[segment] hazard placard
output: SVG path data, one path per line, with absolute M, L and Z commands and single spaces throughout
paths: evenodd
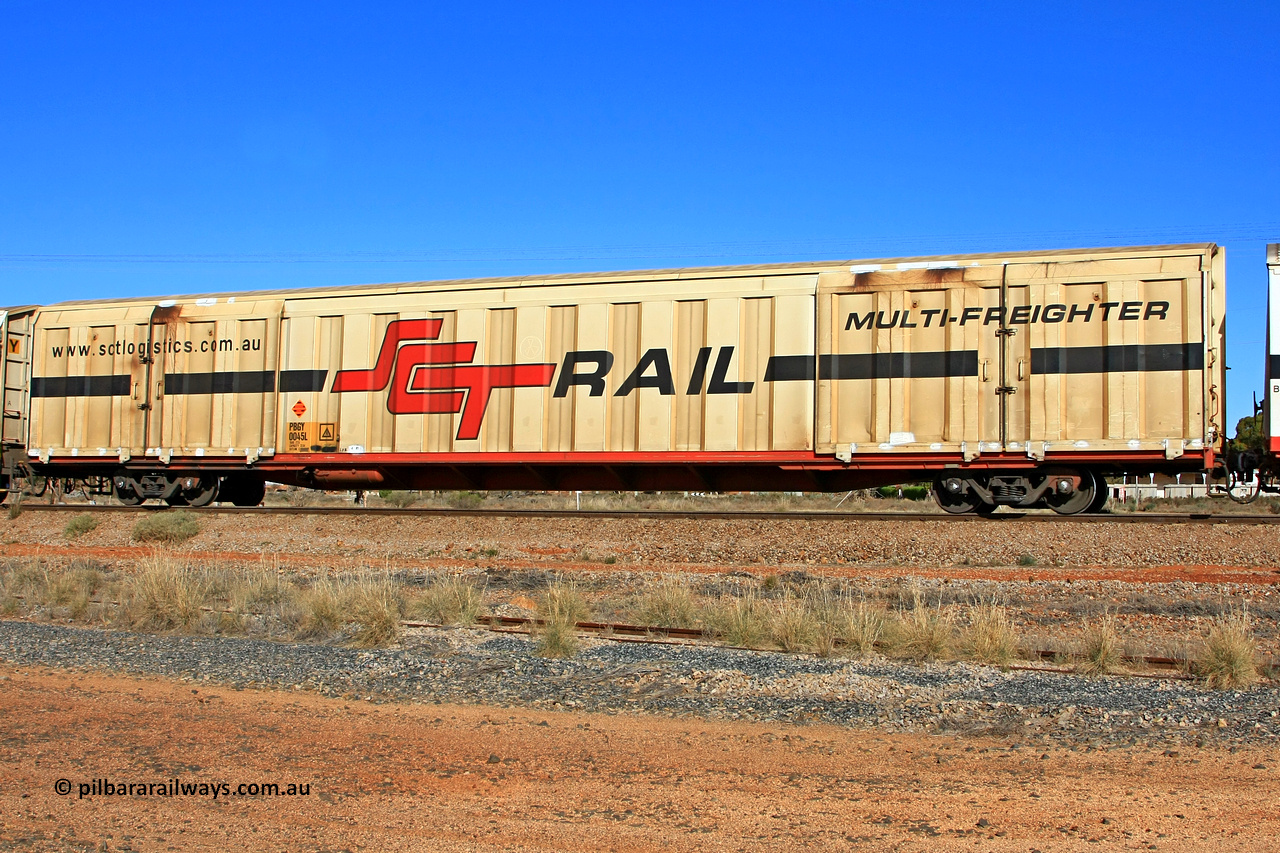
M 319 453 L 338 452 L 338 437 L 335 423 L 300 422 L 288 422 L 285 446 L 288 453 Z
M 293 405 L 292 410 L 295 416 L 301 417 L 307 410 L 306 405 L 300 400 Z

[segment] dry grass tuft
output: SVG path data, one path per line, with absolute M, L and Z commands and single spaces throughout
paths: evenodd
M 540 598 L 538 604 L 538 613 L 540 618 L 547 621 L 559 621 L 573 625 L 590 617 L 590 608 L 575 582 L 571 581 L 558 580 L 549 586 Z
M 68 617 L 78 620 L 87 618 L 94 607 L 92 597 L 103 587 L 104 581 L 102 574 L 94 568 L 74 567 L 50 576 L 48 591 L 48 604 L 66 608 Z
M 1244 689 L 1255 683 L 1259 677 L 1256 654 L 1256 641 L 1247 611 L 1243 610 L 1217 618 L 1213 623 L 1199 655 L 1197 671 L 1210 687 L 1217 689 Z
M 929 606 L 924 602 L 922 593 L 917 589 L 912 591 L 913 599 L 911 610 L 900 610 L 895 619 L 886 625 L 885 644 L 891 652 L 897 656 L 918 661 L 935 660 L 949 656 L 953 643 L 955 617 L 952 609 L 941 605 Z
M 50 575 L 43 561 L 33 558 L 8 561 L 0 580 L 2 586 L 5 613 L 16 613 L 23 609 L 23 601 L 28 610 L 46 601 L 50 582 Z
M 856 656 L 865 657 L 875 652 L 877 646 L 885 637 L 888 615 L 882 607 L 872 605 L 862 598 L 855 607 L 849 607 L 847 621 L 844 636 L 846 653 Z
M 575 629 L 577 622 L 584 621 L 590 616 L 590 608 L 574 582 L 560 580 L 548 587 L 538 603 L 539 622 L 532 631 L 536 639 L 536 651 L 541 656 L 551 658 L 568 658 L 577 652 L 578 640 Z
M 211 596 L 213 585 L 209 573 L 185 564 L 178 564 L 166 555 L 155 554 L 142 561 L 141 570 L 126 582 L 119 618 L 131 627 L 163 631 L 188 630 L 200 620 L 202 607 Z
M 656 588 L 643 594 L 635 608 L 633 617 L 639 624 L 667 628 L 693 628 L 700 622 L 699 607 L 689 586 L 682 578 L 664 576 Z
M 1086 621 L 1079 659 L 1076 665 L 1076 671 L 1084 675 L 1094 677 L 1116 672 L 1122 664 L 1122 642 L 1118 632 L 1115 617 L 1110 613 L 1104 613 L 1097 621 Z
M 254 613 L 275 610 L 292 602 L 297 598 L 299 591 L 295 585 L 282 578 L 278 571 L 264 565 L 263 569 L 257 572 L 243 573 L 236 577 L 229 586 L 227 594 L 230 609 L 246 613 Z
M 182 509 L 177 511 L 168 511 L 146 516 L 136 524 L 132 533 L 132 539 L 139 542 L 158 542 L 166 544 L 177 544 L 193 538 L 199 533 L 199 522 L 195 515 Z
M 536 640 L 536 650 L 540 656 L 548 658 L 569 658 L 576 654 L 578 647 L 578 639 L 574 625 L 562 620 L 544 621 L 537 625 L 532 632 Z
M 292 613 L 290 621 L 294 636 L 300 639 L 312 639 L 326 637 L 337 631 L 344 622 L 342 591 L 338 584 L 325 574 L 307 586 L 302 588 L 298 593 L 296 610 Z
M 768 636 L 768 624 L 764 610 L 753 591 L 748 591 L 740 596 L 722 596 L 712 608 L 707 621 L 709 628 L 723 642 L 732 646 L 751 648 L 758 648 Z
M 772 641 L 784 650 L 795 652 L 810 652 L 817 651 L 822 633 L 822 624 L 809 597 L 794 594 L 788 589 L 772 609 L 768 619 L 769 634 Z
M 1017 658 L 1017 638 L 1006 608 L 993 602 L 974 604 L 969 610 L 969 624 L 961 637 L 961 647 L 966 657 L 979 662 L 1005 666 Z
M 354 630 L 349 644 L 361 648 L 372 648 L 388 646 L 398 641 L 400 634 L 400 620 L 404 605 L 403 595 L 399 587 L 386 577 L 363 576 L 346 590 L 344 605 L 347 617 L 354 623 Z
M 827 657 L 834 656 L 846 641 L 851 614 L 848 601 L 845 597 L 834 595 L 828 590 L 822 587 L 815 587 L 810 596 L 809 600 L 817 626 L 813 650 L 818 656 Z
M 406 610 L 413 617 L 443 625 L 471 625 L 475 623 L 482 609 L 484 597 L 484 589 L 461 577 L 454 576 L 444 579 L 437 579 L 428 585 L 422 594 L 412 599 L 407 605 Z

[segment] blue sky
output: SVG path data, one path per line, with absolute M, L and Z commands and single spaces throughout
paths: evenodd
M 104 4 L 4 1 L 0 16 L 0 303 L 510 274 L 1216 240 L 1228 248 L 1231 419 L 1247 414 L 1252 393 L 1261 391 L 1266 241 L 1279 241 L 1280 5 L 1259 3 L 778 3 L 335 4 L 331 3 Z

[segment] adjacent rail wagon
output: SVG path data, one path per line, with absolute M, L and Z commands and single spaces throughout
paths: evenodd
M 257 504 L 266 480 L 315 488 L 841 490 L 930 478 L 944 510 L 983 513 L 1004 505 L 1082 512 L 1101 505 L 1107 472 L 1201 472 L 1219 465 L 1225 425 L 1223 252 L 1213 244 L 410 283 L 198 296 L 163 300 L 100 300 L 12 310 L 5 315 L 4 475 L 93 478 L 123 502 Z

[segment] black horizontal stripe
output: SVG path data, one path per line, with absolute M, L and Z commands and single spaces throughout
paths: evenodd
M 129 396 L 131 387 L 131 376 L 126 375 L 71 376 L 63 377 L 33 377 L 31 381 L 31 397 L 36 398 L 122 396 Z
M 1268 369 L 1267 378 L 1271 380 L 1280 379 L 1280 354 L 1272 354 L 1268 356 Z
M 226 372 L 213 372 L 166 374 L 164 378 L 164 390 L 167 395 L 195 395 L 237 393 L 272 393 L 275 389 L 275 371 L 228 371 Z
M 1031 353 L 1031 372 L 1035 374 L 1065 374 L 1202 370 L 1204 365 L 1203 347 L 1198 344 L 1163 344 L 1159 345 L 1126 345 L 1048 348 L 1032 348 Z
M 978 354 L 975 349 L 961 351 L 898 353 L 820 355 L 818 361 L 818 379 L 926 378 L 964 376 L 976 376 L 978 372 Z
M 284 393 L 307 392 L 323 392 L 328 370 L 281 370 L 280 375 L 280 391 Z
M 812 380 L 815 374 L 815 358 L 811 355 L 794 355 L 790 356 L 771 356 L 767 362 L 763 382 L 781 381 Z

